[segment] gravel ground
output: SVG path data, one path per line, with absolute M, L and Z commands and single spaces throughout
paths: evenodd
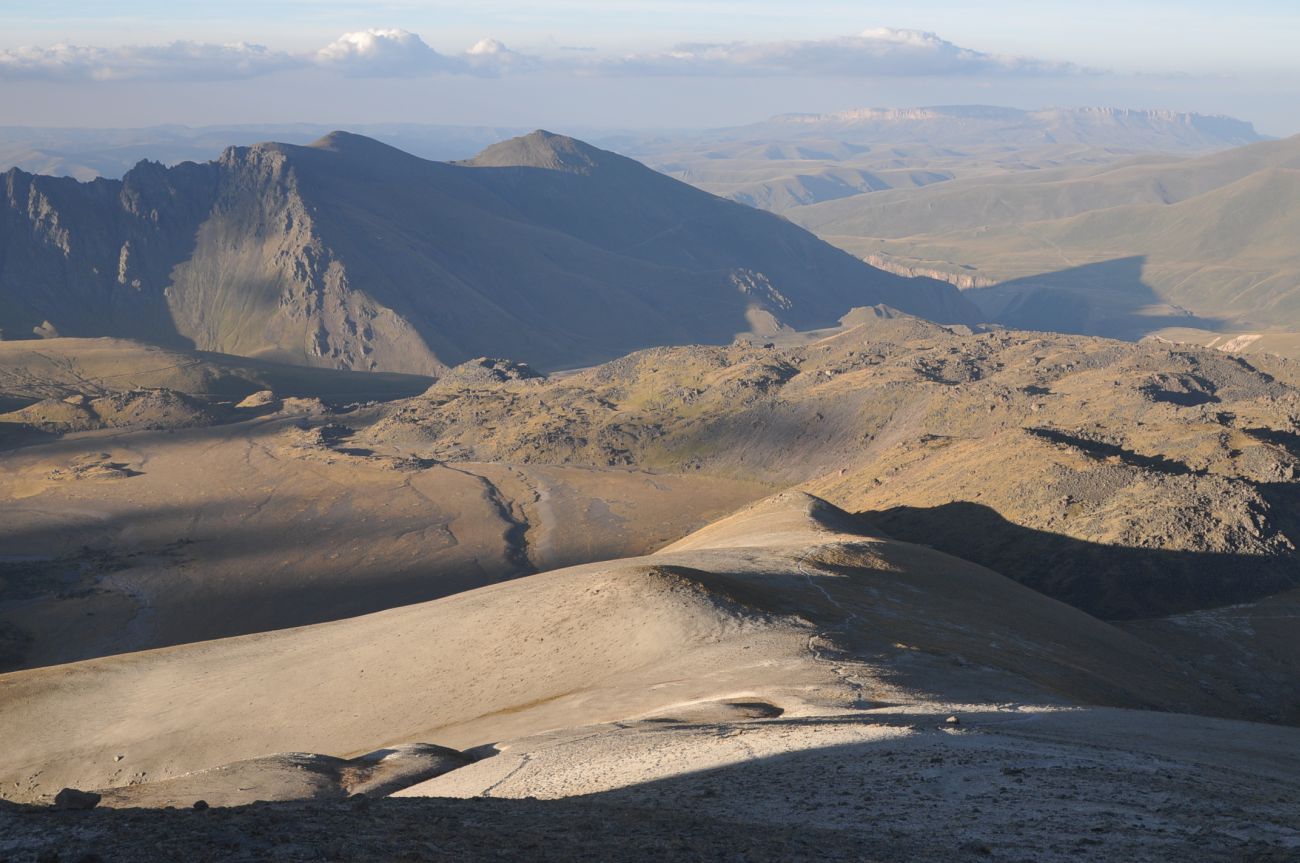
M 4 863 L 127 863 L 131 861 L 278 861 L 407 861 L 448 860 L 613 861 L 638 860 L 720 861 L 869 861 L 899 859 L 897 844 L 866 843 L 857 835 L 824 830 L 762 826 L 641 809 L 608 807 L 586 802 L 478 799 L 464 800 L 424 798 L 301 804 L 265 803 L 227 809 L 191 810 L 97 810 L 76 812 L 30 807 L 23 811 L 0 812 L 0 860 Z

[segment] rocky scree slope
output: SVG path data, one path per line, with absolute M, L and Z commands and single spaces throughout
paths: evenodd
M 1104 618 L 1139 618 L 1251 600 L 1297 585 L 1295 540 L 1300 537 L 1300 395 L 1294 366 L 1274 361 L 1271 374 L 1222 352 L 1018 332 L 963 334 L 908 317 L 882 318 L 868 309 L 846 319 L 860 324 L 804 347 L 768 348 L 749 345 L 650 349 L 571 376 L 471 385 L 445 379 L 419 398 L 391 403 L 384 418 L 363 432 L 364 445 L 412 452 L 435 459 L 632 466 L 750 478 L 785 485 L 800 483 L 846 509 L 866 512 L 890 533 L 974 560 Z

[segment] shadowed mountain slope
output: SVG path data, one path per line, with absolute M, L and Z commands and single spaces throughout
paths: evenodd
M 428 162 L 361 136 L 336 132 L 308 147 L 273 144 L 228 149 L 217 162 L 171 168 L 144 162 L 119 181 L 82 183 L 9 171 L 3 178 L 6 199 L 0 217 L 0 327 L 9 338 L 58 335 L 124 336 L 233 354 L 337 368 L 430 373 L 476 356 L 508 355 L 546 369 L 587 364 L 654 344 L 728 341 L 735 333 L 828 325 L 851 306 L 880 302 L 943 321 L 973 321 L 977 310 L 947 284 L 906 279 L 877 271 L 783 220 L 703 193 L 622 157 L 564 137 L 540 132 L 492 147 L 477 159 L 457 164 Z

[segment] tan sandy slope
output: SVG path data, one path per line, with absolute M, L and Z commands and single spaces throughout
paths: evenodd
M 1179 708 L 1212 707 L 1183 676 L 1138 640 L 979 567 L 925 549 L 852 533 L 848 517 L 814 498 L 786 494 L 660 554 L 556 571 L 347 621 L 96 660 L 0 677 L 0 720 L 10 732 L 2 780 L 14 796 L 31 799 L 63 785 L 106 786 L 158 779 L 277 752 L 304 751 L 347 756 L 410 740 L 465 748 L 550 729 L 610 721 L 717 698 L 756 698 L 790 712 L 817 712 L 926 701 L 1094 702 Z
M 393 403 L 359 436 L 378 451 L 412 452 L 439 459 L 638 466 L 798 484 L 853 511 L 874 510 L 884 530 L 978 561 L 1104 618 L 1143 617 L 1252 599 L 1295 585 L 1296 506 L 1300 460 L 1298 372 L 1292 363 L 1251 364 L 1220 351 L 1009 331 L 956 332 L 878 308 L 853 313 L 842 330 L 800 345 L 660 348 L 550 381 L 516 381 L 481 387 L 434 386 L 422 397 Z
M 1246 363 L 1222 352 L 1010 332 L 963 334 L 877 308 L 851 314 L 841 331 L 779 338 L 776 345 L 655 349 L 585 371 L 540 380 L 505 362 L 485 361 L 451 372 L 417 398 L 341 412 L 291 398 L 239 410 L 259 418 L 206 429 L 81 434 L 7 454 L 0 464 L 6 558 L 0 561 L 0 653 L 11 668 L 335 619 L 433 598 L 522 573 L 652 551 L 744 502 L 796 482 L 848 509 L 867 512 L 880 530 L 978 562 L 1103 618 L 1145 619 L 1261 599 L 1296 585 L 1297 373 L 1289 363 L 1258 358 Z M 1290 722 L 1300 708 L 1286 673 L 1279 674 L 1257 626 L 1233 637 L 1246 657 L 1208 647 L 1197 656 L 1203 681 L 1236 715 Z
M 49 664 L 113 653 L 334 619 L 442 596 L 536 570 L 648 551 L 767 491 L 765 484 L 642 471 L 468 463 L 449 465 L 368 456 L 333 440 L 340 428 L 325 416 L 276 414 L 253 421 L 202 429 L 96 434 L 20 449 L 0 461 L 3 554 L 0 558 L 0 623 L 10 627 L 6 666 Z
M 950 859 L 1035 847 L 1040 860 L 1070 859 L 1082 849 L 1138 860 L 1168 860 L 1198 850 L 1204 860 L 1250 848 L 1280 855 L 1300 847 L 1300 827 L 1288 816 L 1297 800 L 1296 730 L 1154 712 L 1083 707 L 1096 704 L 1198 709 L 1210 706 L 1188 679 L 1137 639 L 987 571 L 941 554 L 856 532 L 852 518 L 815 498 L 787 493 L 729 517 L 656 555 L 541 574 L 427 603 L 336 623 L 116 657 L 0 677 L 0 721 L 12 731 L 0 773 L 10 796 L 32 800 L 60 785 L 109 786 L 107 806 L 178 805 L 209 797 L 225 805 L 258 799 L 331 798 L 371 780 L 378 795 L 406 782 L 404 794 L 551 798 L 593 794 L 600 804 L 694 814 L 745 824 L 814 827 L 847 836 L 884 836 L 919 855 L 946 853 Z M 462 767 L 433 751 L 396 745 L 416 739 L 472 748 L 479 761 Z M 390 749 L 414 756 L 367 781 L 371 761 L 334 758 Z

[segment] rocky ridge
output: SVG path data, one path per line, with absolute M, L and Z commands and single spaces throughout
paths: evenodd
M 850 306 L 883 301 L 931 318 L 973 322 L 977 310 L 946 283 L 901 278 L 870 267 L 785 221 L 709 195 L 633 161 L 569 138 L 540 131 L 493 147 L 474 160 L 452 164 L 426 161 L 362 136 L 336 132 L 307 147 L 273 143 L 228 148 L 216 162 L 170 167 L 144 161 L 118 181 L 79 182 L 9 170 L 0 215 L 0 334 L 9 339 L 110 336 L 329 368 L 430 374 L 477 356 L 506 354 L 548 369 L 588 364 L 654 344 L 727 341 L 736 333 L 829 325 Z

